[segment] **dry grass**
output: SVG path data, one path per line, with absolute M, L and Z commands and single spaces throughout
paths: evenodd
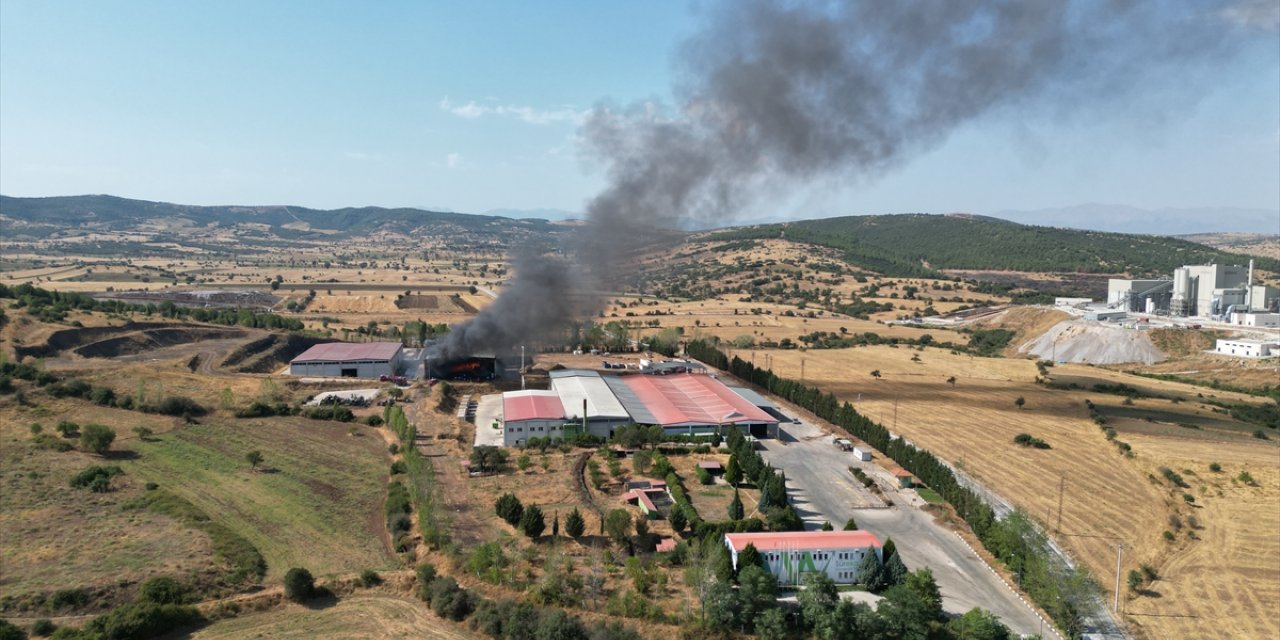
M 281 640 L 310 640 L 314 638 L 387 640 L 411 637 L 435 640 L 469 640 L 482 637 L 467 630 L 464 625 L 444 621 L 432 614 L 427 606 L 408 597 L 393 594 L 371 593 L 343 598 L 331 607 L 318 608 L 289 604 L 266 612 L 250 614 L 217 622 L 186 637 L 196 640 L 214 640 L 246 638 L 273 638 Z
M 1272 443 L 1229 438 L 1221 442 L 1133 436 L 1136 461 L 1123 458 L 1089 419 L 1084 399 L 1119 404 L 1120 397 L 1077 391 L 1050 390 L 1033 382 L 1037 372 L 1031 361 L 972 358 L 929 349 L 921 354 L 922 364 L 909 360 L 916 351 L 883 346 L 846 350 L 773 353 L 773 367 L 782 376 L 800 378 L 800 358 L 806 359 L 806 379 L 856 404 L 858 410 L 964 469 L 1053 529 L 1057 523 L 1059 483 L 1066 479 L 1059 540 L 1097 576 L 1110 576 L 1114 570 L 1114 552 L 1104 535 L 1135 545 L 1125 561 L 1125 571 L 1141 562 L 1159 562 L 1168 545 L 1160 538 L 1170 512 L 1181 508 L 1182 500 L 1146 475 L 1172 452 L 1231 460 L 1241 451 L 1280 463 Z M 1255 569 L 1260 557 L 1274 565 L 1279 554 L 1259 555 L 1249 541 L 1273 534 L 1278 511 L 1272 498 L 1270 520 L 1236 518 L 1209 553 L 1219 554 L 1216 572 L 1198 574 L 1206 610 L 1227 612 L 1240 597 L 1229 585 L 1250 585 L 1241 591 L 1274 592 L 1274 575 Z M 1203 390 L 1187 385 L 1149 380 L 1088 367 L 1056 367 L 1052 371 L 1115 380 L 1165 394 L 1193 398 Z M 1052 450 L 1024 449 L 1011 444 L 1012 436 L 1023 432 L 1047 440 Z M 1224 513 L 1221 520 L 1265 507 L 1261 499 Z M 1202 404 L 1161 402 L 1172 412 L 1207 410 Z M 1192 621 L 1183 623 L 1203 634 L 1214 626 Z M 1259 400 L 1242 394 L 1218 394 L 1222 397 Z M 1027 399 L 1023 411 L 1013 404 L 1017 396 Z M 1179 612 L 1160 601 L 1158 609 L 1167 613 Z M 958 377 L 954 387 L 944 382 L 949 375 Z M 869 375 L 871 370 L 881 370 L 882 380 Z M 1149 637 L 1190 637 L 1155 633 Z

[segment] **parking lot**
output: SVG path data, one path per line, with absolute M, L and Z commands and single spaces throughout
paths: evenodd
M 1026 635 L 1042 632 L 1042 620 L 1009 589 L 955 533 L 936 523 L 932 515 L 919 508 L 926 503 L 912 489 L 896 489 L 897 481 L 884 469 L 873 462 L 857 462 L 852 454 L 834 446 L 834 437 L 808 422 L 797 424 L 781 424 L 779 439 L 762 440 L 762 456 L 776 467 L 785 471 L 792 503 L 809 530 L 817 530 L 828 520 L 838 530 L 851 517 L 864 529 L 877 535 L 880 540 L 892 537 L 908 569 L 930 567 L 943 596 L 944 608 L 950 613 L 961 614 L 977 606 L 993 612 L 1015 633 Z M 857 466 L 875 480 L 894 505 L 887 508 L 868 508 L 870 492 L 854 479 L 849 466 Z

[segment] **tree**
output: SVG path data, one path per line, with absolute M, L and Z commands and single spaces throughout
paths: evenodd
M 1025 397 L 1019 396 L 1014 402 L 1014 403 L 1020 411 L 1026 403 Z
M 744 566 L 740 565 L 738 578 L 739 584 L 740 618 L 745 632 L 764 611 L 777 608 L 778 587 L 776 578 L 758 564 Z
M 757 566 L 764 567 L 764 560 L 762 556 L 754 545 L 749 543 L 738 556 L 738 571 L 741 572 L 744 567 L 753 566 Z
M 76 423 L 66 420 L 60 420 L 55 427 L 56 431 L 65 438 L 74 438 L 79 432 L 79 427 Z
M 761 640 L 787 640 L 790 636 L 790 625 L 783 610 L 775 606 L 764 611 L 755 621 L 755 630 Z
M 560 520 L 558 515 L 558 511 L 553 513 L 552 534 L 552 538 L 558 538 L 560 534 Z
M 955 376 L 950 376 L 946 381 L 947 383 L 953 387 L 955 386 L 957 380 Z
M 740 520 L 744 517 L 744 507 L 737 490 L 735 489 L 734 497 L 727 509 L 728 515 L 730 519 L 735 521 Z
M 527 454 L 523 453 L 517 457 L 516 464 L 519 471 L 523 472 L 527 470 L 531 465 L 531 457 Z
M 43 426 L 39 423 L 31 423 L 29 426 L 29 431 L 33 437 L 38 436 L 43 432 Z
M 839 601 L 838 590 L 833 580 L 823 572 L 812 572 L 804 575 L 804 590 L 799 593 L 797 597 L 805 627 L 812 630 L 826 614 L 834 609 Z
M 682 532 L 688 524 L 687 518 L 682 507 L 676 504 L 671 510 L 668 520 L 674 532 L 678 534 Z
M 873 377 L 878 379 L 882 377 L 880 370 L 876 369 L 878 370 L 874 370 L 869 374 Z
M 955 640 L 1008 640 L 1012 637 L 1009 631 L 994 614 L 978 608 L 974 608 L 959 617 L 952 620 L 947 624 L 947 628 Z
M 740 465 L 738 462 L 736 454 L 730 456 L 726 466 L 725 475 L 726 482 L 737 488 L 743 479 L 743 473 Z
M 540 508 L 536 505 L 531 505 L 524 509 L 518 522 L 518 527 L 524 534 L 532 539 L 538 538 L 546 528 L 544 515 Z
M 533 640 L 587 640 L 588 636 L 587 630 L 578 618 L 558 608 L 548 608 L 542 610 L 537 618 L 537 625 L 533 635 Z
M 115 431 L 108 427 L 97 424 L 87 424 L 83 429 L 80 435 L 80 443 L 83 448 L 99 455 L 104 455 L 109 449 L 116 436 Z
M 825 521 L 821 529 L 823 531 L 833 531 L 834 529 L 833 525 L 829 521 Z
M 737 593 L 727 580 L 714 579 L 705 590 L 702 597 L 703 613 L 707 623 L 712 629 L 724 629 L 733 627 L 740 618 L 740 601 Z
M 858 570 L 857 581 L 864 586 L 872 593 L 878 593 L 884 589 L 886 585 L 883 567 L 879 559 L 874 551 L 868 551 L 861 562 Z
M 154 434 L 153 430 L 145 426 L 134 426 L 133 431 L 141 441 L 146 441 Z
M 504 494 L 496 501 L 495 508 L 496 513 L 505 521 L 513 527 L 517 526 L 520 521 L 524 511 L 524 507 L 516 496 L 511 493 Z
M 313 576 L 306 568 L 290 568 L 284 578 L 285 596 L 295 602 L 302 602 L 313 597 L 315 588 Z
M 262 453 L 256 449 L 247 453 L 245 459 L 251 466 L 251 470 L 256 470 L 256 467 L 264 461 L 264 457 Z
M 853 531 L 858 530 L 857 524 L 854 518 L 850 517 L 846 522 L 842 530 L 849 531 Z
M 566 533 L 572 538 L 577 539 L 581 537 L 585 530 L 585 521 L 576 506 L 566 519 L 565 525 Z
M 1137 592 L 1144 582 L 1142 573 L 1137 570 L 1131 570 L 1128 572 L 1127 581 L 1128 587 L 1131 592 Z
M 608 513 L 604 525 L 605 531 L 613 542 L 620 545 L 626 542 L 631 532 L 632 526 L 632 518 L 630 513 L 625 509 L 614 509 Z
M 891 538 L 887 538 L 882 548 L 883 562 L 883 570 L 884 588 L 895 586 L 903 582 L 908 572 L 899 555 L 896 550 L 896 545 Z

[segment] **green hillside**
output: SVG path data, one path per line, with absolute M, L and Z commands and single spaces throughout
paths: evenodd
M 846 262 L 885 275 L 922 277 L 936 274 L 937 269 L 964 269 L 1145 275 L 1170 274 L 1174 268 L 1187 264 L 1244 263 L 1249 257 L 1170 237 L 1109 233 L 1024 225 L 987 217 L 948 215 L 904 214 L 842 217 L 730 229 L 709 235 L 712 240 L 780 238 L 842 250 Z M 1255 256 L 1257 267 L 1263 270 L 1280 273 L 1280 260 Z

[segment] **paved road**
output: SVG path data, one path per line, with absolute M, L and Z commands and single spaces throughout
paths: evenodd
M 1042 620 L 1010 590 L 956 534 L 935 523 L 930 514 L 916 507 L 923 502 L 911 491 L 897 492 L 888 473 L 873 463 L 858 463 L 850 453 L 841 451 L 833 445 L 833 436 L 825 435 L 816 427 L 808 424 L 784 424 L 779 440 L 762 440 L 763 456 L 776 467 L 785 471 L 793 504 L 810 529 L 818 529 L 827 520 L 838 529 L 852 516 L 861 528 L 872 532 L 882 539 L 892 537 L 905 564 L 911 569 L 927 566 L 931 568 L 943 596 L 944 609 L 958 615 L 978 606 L 993 612 L 1014 632 L 1023 635 L 1042 633 Z M 852 505 L 866 503 L 861 493 L 867 491 L 855 482 L 847 467 L 858 465 L 875 478 L 896 506 L 885 509 L 855 509 Z

